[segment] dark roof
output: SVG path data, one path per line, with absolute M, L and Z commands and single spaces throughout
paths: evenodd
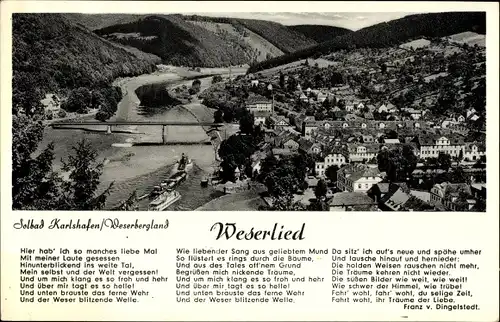
M 411 198 L 410 191 L 406 183 L 390 183 L 389 185 L 388 192 L 384 194 L 384 195 L 379 202 L 383 204 L 393 210 L 398 210 Z
M 272 101 L 268 100 L 267 98 L 259 96 L 252 96 L 247 99 L 246 104 L 255 104 L 259 103 L 272 104 Z
M 357 153 L 358 146 L 359 147 L 365 147 L 368 154 L 369 153 L 375 153 L 379 152 L 381 145 L 380 143 L 348 143 L 347 146 L 350 153 Z
M 299 148 L 306 152 L 307 152 L 311 149 L 314 144 L 315 143 L 309 140 L 304 138 L 300 138 L 298 142 L 299 144 Z
M 461 145 L 465 144 L 464 139 L 462 136 L 455 134 L 428 134 L 424 135 L 419 135 L 418 137 L 418 141 L 420 145 L 436 145 L 436 141 L 443 137 L 444 137 L 449 140 L 451 145 Z
M 344 206 L 365 205 L 375 205 L 376 203 L 369 196 L 364 193 L 356 192 L 341 192 L 339 193 L 335 193 L 329 203 L 330 206 Z
M 268 111 L 256 111 L 253 113 L 254 117 L 268 117 L 272 114 Z
M 355 172 L 350 175 L 349 178 L 352 182 L 356 182 L 358 180 L 364 177 L 375 177 L 380 176 L 380 171 L 376 168 L 368 168 L 368 169 Z

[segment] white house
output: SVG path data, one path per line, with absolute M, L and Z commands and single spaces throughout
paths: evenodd
M 369 167 L 363 164 L 349 164 L 342 167 L 337 173 L 337 188 L 342 191 L 357 192 L 365 192 L 369 190 L 372 186 L 382 181 L 381 172 L 375 167 Z
M 453 157 L 459 155 L 461 150 L 465 155 L 465 145 L 463 137 L 456 135 L 443 136 L 437 135 L 419 135 L 418 138 L 418 145 L 420 149 L 420 157 L 424 159 L 430 158 L 432 157 L 437 158 L 440 152 L 448 154 Z
M 387 108 L 386 104 L 381 104 L 378 108 L 378 112 L 380 113 L 384 112 L 388 112 L 388 108 Z
M 316 175 L 321 177 L 325 176 L 325 172 L 328 167 L 335 165 L 339 167 L 349 162 L 348 154 L 346 149 L 336 146 L 332 146 L 325 151 L 323 161 L 315 162 L 315 171 Z
M 273 112 L 273 102 L 266 99 L 266 98 L 255 97 L 251 97 L 246 101 L 246 106 L 250 113 L 254 113 L 258 111 L 265 111 L 271 113 Z
M 352 162 L 356 162 L 369 161 L 376 157 L 380 149 L 380 145 L 377 143 L 351 143 L 347 144 L 349 155 L 349 160 Z
M 259 125 L 264 125 L 266 120 L 270 115 L 270 113 L 266 111 L 256 111 L 253 113 L 254 117 L 254 125 L 258 126 Z
M 466 160 L 470 161 L 474 161 L 479 159 L 486 154 L 485 147 L 483 144 L 473 143 L 469 143 L 465 145 L 465 147 L 463 156 Z

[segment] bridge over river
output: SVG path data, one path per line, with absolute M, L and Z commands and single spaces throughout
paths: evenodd
M 199 122 L 186 122 L 164 121 L 124 121 L 108 122 L 91 121 L 87 122 L 56 122 L 49 124 L 53 129 L 78 130 L 82 130 L 96 132 L 104 132 L 108 134 L 114 133 L 124 133 L 137 134 L 141 133 L 136 130 L 137 126 L 157 127 L 161 127 L 162 144 L 211 144 L 209 139 L 198 142 L 183 142 L 179 141 L 171 142 L 167 142 L 167 127 L 209 127 L 208 132 L 214 129 L 218 129 L 224 125 L 223 123 Z M 156 144 L 152 142 L 137 143 L 143 145 L 148 144 Z

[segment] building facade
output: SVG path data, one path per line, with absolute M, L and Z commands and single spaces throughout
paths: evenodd
M 366 192 L 374 185 L 382 181 L 381 172 L 376 168 L 372 168 L 367 166 L 363 164 L 349 164 L 342 167 L 337 173 L 337 188 L 342 191 L 355 192 Z

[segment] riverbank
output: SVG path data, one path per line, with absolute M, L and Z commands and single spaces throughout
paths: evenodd
M 72 149 L 82 138 L 87 140 L 97 152 L 97 160 L 104 162 L 103 172 L 100 178 L 98 192 L 102 192 L 113 182 L 113 187 L 107 201 L 105 209 L 110 209 L 127 199 L 135 190 L 138 196 L 155 186 L 159 184 L 164 177 L 169 175 L 171 166 L 181 157 L 182 153 L 187 154 L 196 166 L 196 171 L 184 182 L 180 186 L 178 191 L 183 195 L 181 199 L 168 209 L 190 210 L 195 209 L 215 198 L 219 197 L 220 193 L 211 188 L 200 188 L 201 178 L 212 174 L 217 167 L 214 148 L 210 145 L 134 145 L 134 143 L 143 142 L 160 143 L 162 139 L 161 126 L 143 126 L 136 128 L 124 126 L 119 133 L 108 134 L 95 130 L 92 126 L 90 131 L 46 128 L 43 141 L 39 148 L 42 149 L 50 143 L 54 141 L 54 169 L 61 171 L 61 159 L 67 160 L 69 153 L 73 153 Z M 113 85 L 120 86 L 124 95 L 118 106 L 117 114 L 110 121 L 163 121 L 198 122 L 211 116 L 210 122 L 213 121 L 213 112 L 198 101 L 193 104 L 181 105 L 168 109 L 163 109 L 154 115 L 142 114 L 139 108 L 140 102 L 134 91 L 141 85 L 167 82 L 168 87 L 185 84 L 190 87 L 193 81 L 184 79 L 190 75 L 183 72 L 181 76 L 170 70 L 169 72 L 149 74 L 136 77 L 117 79 Z M 200 142 L 209 138 L 202 126 L 175 126 L 167 128 L 167 140 L 181 142 Z M 200 79 L 203 88 L 211 85 L 211 77 Z M 213 70 L 206 70 L 206 74 L 212 74 Z

